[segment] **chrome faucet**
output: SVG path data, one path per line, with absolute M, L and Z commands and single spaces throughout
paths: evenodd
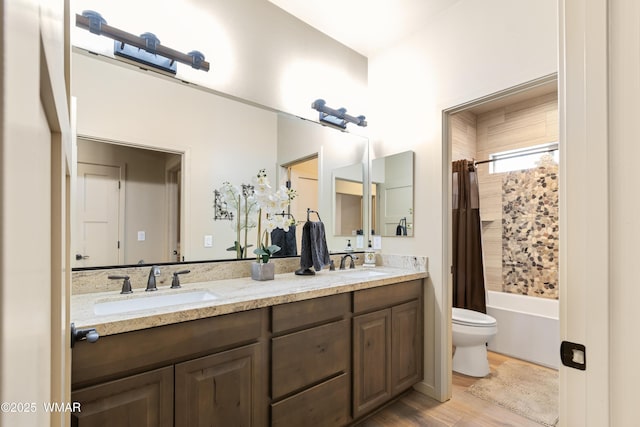
M 149 274 L 148 279 L 146 290 L 147 291 L 155 291 L 157 290 L 156 283 L 156 275 L 159 275 L 160 271 L 158 266 L 152 266 Z
M 346 269 L 345 268 L 345 261 L 348 256 L 350 259 L 350 264 L 349 268 L 352 269 L 356 268 L 355 267 L 354 259 L 357 259 L 357 257 L 355 257 L 350 254 L 345 254 L 347 255 L 342 256 L 339 269 L 342 270 Z

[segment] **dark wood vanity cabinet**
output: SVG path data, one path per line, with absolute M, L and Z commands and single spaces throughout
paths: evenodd
M 418 280 L 359 291 L 354 293 L 353 340 L 353 417 L 358 418 L 373 410 L 421 380 L 423 375 L 422 281 Z
M 336 427 L 351 424 L 422 380 L 423 358 L 423 306 L 422 279 L 351 292 L 338 294 L 263 308 L 102 337 L 95 344 L 79 341 L 72 351 L 72 400 L 81 403 L 81 412 L 72 413 L 72 426 L 85 427 L 107 426 L 132 427 L 158 426 L 287 427 L 297 426 Z

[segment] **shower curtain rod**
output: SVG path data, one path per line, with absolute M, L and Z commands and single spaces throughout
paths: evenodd
M 551 149 L 546 149 L 542 150 L 534 151 L 523 153 L 515 154 L 507 156 L 502 156 L 499 158 L 485 160 L 479 161 L 474 161 L 474 165 L 477 165 L 485 163 L 489 163 L 497 161 L 520 157 L 536 154 L 545 153 L 556 151 L 559 149 L 557 148 L 549 148 Z

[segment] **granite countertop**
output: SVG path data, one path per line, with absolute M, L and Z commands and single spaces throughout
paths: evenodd
M 158 288 L 158 291 L 152 293 L 136 290 L 132 294 L 122 295 L 117 291 L 75 295 L 71 297 L 71 321 L 75 323 L 75 328 L 96 328 L 97 332 L 102 336 L 137 330 L 264 307 L 364 289 L 428 277 L 428 272 L 386 266 L 371 268 L 359 267 L 353 270 L 320 271 L 314 276 L 300 276 L 290 273 L 276 275 L 274 280 L 266 281 L 254 281 L 249 277 L 184 284 L 181 289 Z M 167 306 L 129 311 L 113 314 L 95 314 L 95 304 L 103 305 L 107 302 L 160 297 L 168 297 L 161 299 L 169 300 L 171 295 L 193 293 L 198 292 L 214 299 Z

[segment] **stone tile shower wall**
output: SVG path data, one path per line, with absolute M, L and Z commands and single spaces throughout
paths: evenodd
M 554 164 L 547 164 L 536 168 L 504 174 L 502 185 L 502 286 L 504 292 L 558 299 L 558 245 L 559 241 L 558 224 L 558 166 Z

